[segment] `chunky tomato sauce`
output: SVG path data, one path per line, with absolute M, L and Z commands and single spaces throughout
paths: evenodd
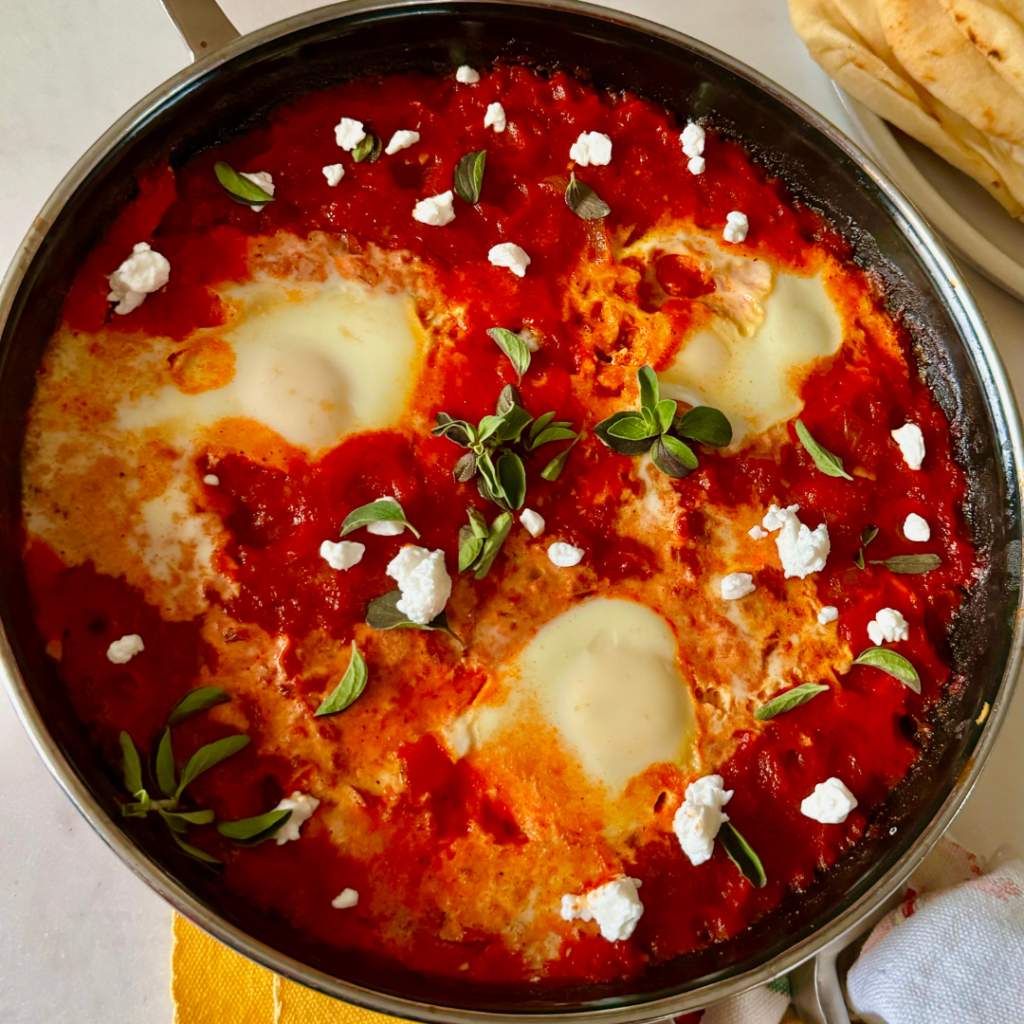
M 677 219 L 716 236 L 732 209 L 749 216 L 747 247 L 776 267 L 801 272 L 822 250 L 843 262 L 848 254 L 837 234 L 750 161 L 740 146 L 708 132 L 705 174 L 688 173 L 674 117 L 637 97 L 603 95 L 561 73 L 549 78 L 506 66 L 469 88 L 449 77 L 360 82 L 303 98 L 277 112 L 269 122 L 175 169 L 156 167 L 140 180 L 138 195 L 85 262 L 67 298 L 63 320 L 75 332 L 99 332 L 112 320 L 106 279 L 137 241 L 148 241 L 172 263 L 170 283 L 117 323 L 118 330 L 182 339 L 227 320 L 217 287 L 246 278 L 251 239 L 281 232 L 340 236 L 355 253 L 371 246 L 413 254 L 462 310 L 458 368 L 430 367 L 431 390 L 418 397 L 423 410 L 478 421 L 516 375 L 485 331 L 528 322 L 545 340 L 519 390 L 534 415 L 550 409 L 588 431 L 555 483 L 539 476 L 556 446 L 526 462 L 528 506 L 538 500 L 602 585 L 626 585 L 658 571 L 663 551 L 612 531 L 621 501 L 640 492 L 634 459 L 611 453 L 593 434 L 595 400 L 633 401 L 624 376 L 601 372 L 620 363 L 619 349 L 587 341 L 600 309 L 583 318 L 566 293 L 583 256 L 607 264 L 607 236 L 569 211 L 562 198 L 569 148 L 582 131 L 605 132 L 615 140 L 611 165 L 576 170 L 611 207 L 606 229 L 623 241 Z M 856 655 L 867 646 L 866 624 L 880 607 L 900 608 L 911 638 L 895 645 L 921 674 L 920 696 L 873 667 L 852 667 L 832 690 L 742 736 L 719 772 L 735 794 L 726 811 L 761 859 L 769 882 L 755 890 L 718 846 L 709 863 L 692 868 L 663 817 L 636 832 L 628 874 L 643 881 L 644 914 L 631 940 L 611 944 L 585 928 L 565 935 L 560 954 L 539 969 L 524 962 L 498 935 L 464 929 L 457 941 L 446 938 L 440 909 L 410 917 L 411 941 L 397 954 L 371 913 L 339 913 L 330 902 L 344 888 L 388 887 L 412 905 L 459 839 L 477 831 L 511 852 L 530 846 L 516 808 L 467 758 L 455 760 L 433 734 L 408 734 L 396 749 L 404 787 L 396 803 L 362 793 L 364 819 L 388 837 L 373 858 L 349 856 L 326 830 L 309 830 L 300 841 L 237 849 L 210 826 L 193 830 L 189 841 L 225 860 L 224 884 L 337 950 L 356 949 L 397 957 L 417 971 L 493 983 L 609 981 L 638 975 L 645 966 L 729 937 L 805 888 L 862 837 L 874 811 L 906 774 L 926 740 L 928 711 L 950 678 L 945 634 L 976 565 L 961 511 L 966 483 L 952 458 L 948 423 L 915 371 L 906 336 L 875 310 L 876 321 L 860 325 L 861 341 L 822 361 L 802 384 L 803 420 L 818 441 L 858 470 L 851 482 L 820 473 L 788 424 L 772 448 L 699 449 L 700 469 L 673 484 L 681 510 L 670 529 L 680 573 L 700 563 L 710 543 L 705 509 L 798 504 L 809 528 L 827 522 L 832 552 L 816 580 L 821 602 L 839 608 L 838 639 Z M 286 640 L 287 699 L 315 708 L 327 681 L 304 670 L 304 641 L 315 633 L 348 643 L 365 620 L 367 601 L 392 587 L 384 569 L 409 537 L 378 538 L 350 571 L 330 572 L 316 554 L 323 539 L 337 536 L 339 514 L 387 494 L 397 498 L 427 549 L 444 549 L 453 572 L 467 505 L 497 511 L 451 473 L 460 450 L 444 438 L 398 428 L 350 436 L 317 459 L 297 448 L 265 461 L 238 453 L 196 458 L 196 473 L 215 471 L 220 483 L 205 499 L 232 534 L 226 553 L 238 588 L 233 596 L 208 595 L 235 620 Z M 168 621 L 131 586 L 85 564 L 71 566 L 30 535 L 26 558 L 41 633 L 58 648 L 71 703 L 116 766 L 122 729 L 145 751 L 201 668 L 217 659 L 200 620 Z M 261 814 L 304 783 L 304 757 L 261 753 L 261 730 L 271 728 L 255 706 L 243 708 L 254 743 L 195 781 L 189 797 L 222 820 Z M 316 722 L 339 767 L 360 757 L 360 730 L 401 731 L 393 724 L 451 696 L 408 684 L 377 725 L 371 683 L 364 698 L 341 716 Z M 449 190 L 459 157 L 485 147 L 488 152 L 482 199 L 444 227 L 424 226 L 410 217 L 416 200 Z M 915 576 L 853 563 L 866 526 L 880 528 L 867 553 L 875 561 L 911 550 L 900 527 L 909 512 L 926 512 L 941 568 Z M 668 255 L 656 267 L 664 315 L 683 334 L 713 284 L 692 260 Z M 341 115 L 358 118 L 387 140 L 394 130 L 416 127 L 425 143 L 372 163 L 356 163 L 335 144 L 333 126 Z M 259 212 L 230 201 L 213 176 L 216 161 L 273 174 L 276 200 Z M 800 800 L 830 775 L 841 778 L 860 802 L 842 825 L 822 825 L 800 814 Z M 484 682 L 446 634 L 417 635 L 418 648 L 447 667 L 447 688 L 469 700 Z M 201 715 L 174 730 L 179 762 L 200 745 L 237 729 L 211 715 Z M 911 420 L 921 426 L 929 453 L 924 471 L 910 471 L 894 448 L 890 431 Z M 501 240 L 519 243 L 533 259 L 523 280 L 487 264 L 487 250 Z M 494 571 L 473 587 L 475 602 L 505 601 L 512 621 L 524 594 L 504 591 L 501 557 Z M 116 666 L 105 657 L 109 641 L 133 632 L 145 637 L 146 655 Z M 847 263 L 848 308 L 872 301 L 865 278 Z M 481 126 L 485 104 L 501 100 L 509 130 L 497 135 Z M 778 565 L 757 570 L 757 587 L 782 596 L 787 584 Z M 343 182 L 329 188 L 320 167 L 343 161 Z M 592 393 L 573 385 L 586 365 L 596 368 Z

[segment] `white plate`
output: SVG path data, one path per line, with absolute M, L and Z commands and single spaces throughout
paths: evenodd
M 1012 217 L 981 186 L 928 149 L 882 119 L 837 86 L 837 92 L 857 131 L 858 141 L 881 166 L 927 219 L 945 238 L 951 250 L 1012 295 L 1024 299 L 1024 225 Z

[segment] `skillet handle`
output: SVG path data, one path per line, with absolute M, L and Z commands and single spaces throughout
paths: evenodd
M 789 976 L 792 988 L 793 1002 L 804 1024 L 850 1024 L 850 1019 L 837 968 L 836 959 L 839 950 L 827 946 L 823 951 L 791 972 Z
M 168 15 L 174 24 L 189 50 L 193 61 L 220 48 L 239 37 L 240 33 L 226 16 L 215 0 L 161 0 Z

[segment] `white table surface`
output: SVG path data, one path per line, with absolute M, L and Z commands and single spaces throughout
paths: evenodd
M 170 908 L 125 868 L 84 822 L 45 770 L 5 697 L 0 697 L 0 1006 L 5 1024 L 170 1024 L 172 1012 L 169 990 Z M 188 62 L 187 52 L 157 0 L 0 0 L 0 267 L 5 268 L 46 197 L 85 149 L 125 110 Z M 609 5 L 679 29 L 734 55 L 793 91 L 846 131 L 850 126 L 831 86 L 792 31 L 783 0 L 620 0 Z M 1019 686 L 1008 720 L 979 784 L 952 827 L 958 838 L 984 857 L 1006 843 L 1019 854 L 1024 847 L 1024 694 Z M 1024 365 L 1021 337 L 1024 306 L 968 270 L 965 275 L 999 345 L 1020 402 Z M 223 0 L 222 5 L 239 29 L 246 31 L 317 4 L 300 0 Z

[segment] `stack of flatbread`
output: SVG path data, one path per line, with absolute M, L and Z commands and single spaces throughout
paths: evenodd
M 838 84 L 879 115 L 925 145 L 984 186 L 1015 218 L 1024 215 L 1024 2 L 1020 0 L 788 0 L 792 22 L 813 57 Z

